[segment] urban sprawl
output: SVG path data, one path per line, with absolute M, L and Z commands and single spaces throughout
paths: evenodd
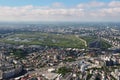
M 112 23 L 114 22 L 108 23 L 78 23 L 68 22 L 64 23 L 62 22 L 58 23 L 54 23 L 50 22 L 51 23 L 0 23 L 0 79 L 3 80 L 120 80 L 120 23 Z

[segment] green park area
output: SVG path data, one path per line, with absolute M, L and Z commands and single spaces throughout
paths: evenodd
M 81 48 L 79 49 L 85 48 L 90 46 L 88 45 L 92 42 L 96 41 L 97 39 L 97 37 L 89 37 L 91 36 L 84 37 L 80 37 L 70 34 L 59 34 L 49 33 L 33 32 L 25 32 L 23 33 L 16 33 L 8 36 L 4 38 L 0 39 L 0 42 L 8 43 L 13 44 L 19 44 L 32 45 L 36 45 L 51 46 L 57 47 L 70 48 Z M 108 48 L 112 46 L 105 41 L 101 40 L 101 44 L 103 48 Z
M 109 43 L 102 39 L 99 39 L 95 36 L 89 36 L 85 37 L 80 37 L 84 40 L 85 40 L 89 48 L 89 46 L 92 42 L 92 45 L 96 45 L 99 46 L 101 48 L 106 49 L 111 47 L 113 46 L 109 44 Z M 100 45 L 98 45 L 98 44 L 99 44 Z
M 23 44 L 32 45 L 36 45 L 51 46 L 61 47 L 74 48 L 85 48 L 85 42 L 80 39 L 81 38 L 74 36 L 76 35 L 64 34 L 58 34 L 48 33 L 34 32 L 26 32 L 22 33 L 17 33 L 6 37 L 2 39 L 0 39 L 0 42 L 3 42 L 13 44 Z

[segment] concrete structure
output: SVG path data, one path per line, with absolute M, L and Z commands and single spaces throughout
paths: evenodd
M 0 79 L 7 79 L 14 76 L 19 74 L 23 69 L 22 65 L 18 62 L 15 60 L 10 58 L 6 58 L 6 56 L 5 55 L 1 53 L 0 60 Z

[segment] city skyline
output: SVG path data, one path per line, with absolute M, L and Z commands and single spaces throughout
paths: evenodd
M 6 1 L 4 0 L 0 0 L 0 21 L 78 21 L 87 22 L 91 21 L 96 22 L 94 21 L 98 22 L 101 21 L 105 22 L 109 21 L 118 22 L 120 21 L 119 16 L 120 18 L 120 1 L 118 0 L 83 0 L 63 0 L 43 0 L 45 1 L 39 0 L 25 0 L 27 1 L 21 0 L 10 0 Z

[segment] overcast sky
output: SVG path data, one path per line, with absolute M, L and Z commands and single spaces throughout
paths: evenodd
M 120 0 L 0 0 L 0 21 L 84 21 L 82 22 L 87 21 L 98 21 L 96 22 L 103 21 L 110 21 L 119 22 L 120 20 Z

